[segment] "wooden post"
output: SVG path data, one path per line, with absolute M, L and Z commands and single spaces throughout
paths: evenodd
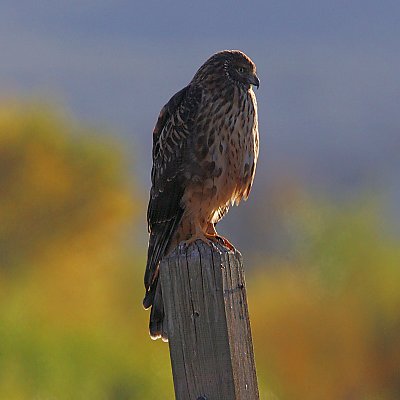
M 221 246 L 209 246 L 199 240 L 187 248 L 180 246 L 169 256 L 163 260 L 160 266 L 160 272 L 169 341 L 170 352 L 176 399 L 181 400 L 259 400 L 252 342 L 241 253 L 231 252 Z

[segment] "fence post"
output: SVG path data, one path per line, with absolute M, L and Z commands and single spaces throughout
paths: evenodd
M 176 398 L 178 400 L 258 400 L 259 398 L 245 286 L 242 257 L 239 252 L 230 252 L 222 246 L 209 246 L 199 240 L 188 247 L 178 246 L 174 252 L 163 260 L 160 266 L 160 273 L 169 340 L 170 353 Z

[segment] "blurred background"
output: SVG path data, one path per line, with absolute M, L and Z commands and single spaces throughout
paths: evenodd
M 396 1 L 323 1 L 174 2 L 105 0 L 95 1 L 1 1 L 0 8 L 0 399 L 173 399 L 173 388 L 167 344 L 151 341 L 147 333 L 148 315 L 141 307 L 147 235 L 145 216 L 150 182 L 152 131 L 161 106 L 190 80 L 199 66 L 214 52 L 224 49 L 242 49 L 256 62 L 261 83 L 258 95 L 261 149 L 257 175 L 249 201 L 232 210 L 218 228 L 243 252 L 261 398 L 271 400 L 394 400 L 400 398 L 400 79 L 400 3 Z

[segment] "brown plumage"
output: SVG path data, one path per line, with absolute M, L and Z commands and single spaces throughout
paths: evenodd
M 219 241 L 229 248 L 234 247 L 224 238 L 216 234 L 215 225 L 227 212 L 230 206 L 248 197 L 253 182 L 258 154 L 258 128 L 256 99 L 251 85 L 259 86 L 255 65 L 244 53 L 234 50 L 216 53 L 201 66 L 188 86 L 176 93 L 162 109 L 153 132 L 153 156 L 152 181 L 147 217 L 150 236 L 148 250 L 148 256 L 144 280 L 146 292 L 143 304 L 145 308 L 152 307 L 150 317 L 150 334 L 153 339 L 160 338 L 167 340 L 161 287 L 158 283 L 159 264 L 161 259 L 183 241 L 188 244 L 198 239 L 208 242 Z

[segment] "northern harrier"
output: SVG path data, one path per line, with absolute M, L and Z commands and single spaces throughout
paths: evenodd
M 222 242 L 227 248 L 234 248 L 227 239 L 217 235 L 215 225 L 227 212 L 230 206 L 248 197 L 254 178 L 259 146 L 256 98 L 251 85 L 259 86 L 255 63 L 239 50 L 217 52 L 201 66 L 188 86 L 176 93 L 162 109 L 153 132 L 153 151 L 152 184 L 147 215 L 149 234 L 148 256 L 144 280 L 146 292 L 143 304 L 146 309 L 152 307 L 150 315 L 150 334 L 153 339 L 161 337 L 167 339 L 166 328 L 163 324 L 164 314 L 161 286 L 158 282 L 160 260 L 181 242 L 189 244 L 198 239 L 208 242 Z

